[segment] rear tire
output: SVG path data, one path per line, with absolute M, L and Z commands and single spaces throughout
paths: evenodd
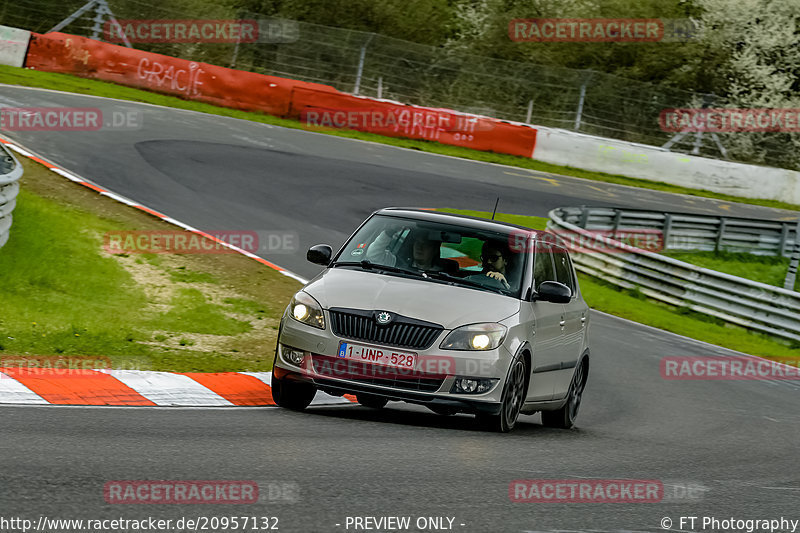
M 514 428 L 520 413 L 526 394 L 526 384 L 527 366 L 523 358 L 518 356 L 512 363 L 503 394 L 500 413 L 495 415 L 477 414 L 476 419 L 484 428 L 490 431 L 506 433 Z
M 386 406 L 389 400 L 386 398 L 369 394 L 364 393 L 355 394 L 358 402 L 358 403 L 363 406 L 375 409 L 380 409 Z
M 588 376 L 588 367 L 585 363 L 585 359 L 581 359 L 576 370 L 569 388 L 567 401 L 560 409 L 552 411 L 542 411 L 542 424 L 547 427 L 563 429 L 568 429 L 573 427 L 576 419 Z
M 301 411 L 307 407 L 313 399 L 316 393 L 316 388 L 312 385 L 307 383 L 293 382 L 288 380 L 276 379 L 273 374 L 271 382 L 272 397 L 276 404 L 281 407 L 293 410 Z

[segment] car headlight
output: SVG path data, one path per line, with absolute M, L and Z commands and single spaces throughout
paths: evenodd
M 507 332 L 507 328 L 501 324 L 495 323 L 480 323 L 460 327 L 453 330 L 445 339 L 440 346 L 441 349 L 483 351 L 496 349 L 502 342 Z
M 317 328 L 324 329 L 325 325 L 323 310 L 319 303 L 307 293 L 300 291 L 293 298 L 289 306 L 289 314 L 294 319 Z

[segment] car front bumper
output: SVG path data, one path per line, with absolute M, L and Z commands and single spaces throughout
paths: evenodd
M 438 349 L 440 344 L 450 330 L 444 330 L 428 350 L 398 350 L 417 353 L 417 367 L 410 372 L 395 373 L 393 368 L 386 374 L 387 367 L 360 362 L 356 373 L 351 361 L 337 358 L 340 342 L 350 342 L 391 349 L 374 342 L 344 339 L 333 334 L 328 328 L 324 330 L 307 325 L 285 316 L 281 324 L 273 373 L 274 378 L 313 383 L 319 389 L 335 395 L 366 393 L 428 406 L 451 407 L 465 411 L 495 414 L 500 411 L 502 392 L 512 355 L 503 345 L 494 350 L 482 351 L 455 351 Z M 493 387 L 484 393 L 472 394 L 451 392 L 457 377 L 493 379 Z M 304 352 L 303 362 L 298 366 L 285 357 L 284 346 Z

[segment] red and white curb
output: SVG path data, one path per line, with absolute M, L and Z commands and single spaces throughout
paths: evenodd
M 31 405 L 134 406 L 169 407 L 244 407 L 275 406 L 270 387 L 272 372 L 179 373 L 127 370 L 53 370 L 0 368 L 0 404 Z M 340 405 L 352 405 L 355 399 L 352 395 L 337 397 L 318 391 L 311 406 Z
M 84 370 L 50 374 L 23 369 L 0 368 L 0 404 L 41 405 L 183 406 L 188 407 L 263 406 L 274 405 L 270 386 L 271 372 L 179 373 L 126 370 Z M 221 245 L 244 255 L 304 284 L 308 281 L 288 270 L 258 256 L 113 192 L 62 168 L 16 143 L 0 137 L 0 142 L 15 152 L 40 164 L 71 181 L 131 207 L 138 209 L 188 231 L 210 239 Z M 335 397 L 318 391 L 312 405 L 352 405 L 353 396 Z

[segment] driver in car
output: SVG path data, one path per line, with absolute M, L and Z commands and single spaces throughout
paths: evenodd
M 510 252 L 508 247 L 492 241 L 486 241 L 482 248 L 481 258 L 483 267 L 482 271 L 486 276 L 499 281 L 508 289 L 511 287 L 506 278 Z

